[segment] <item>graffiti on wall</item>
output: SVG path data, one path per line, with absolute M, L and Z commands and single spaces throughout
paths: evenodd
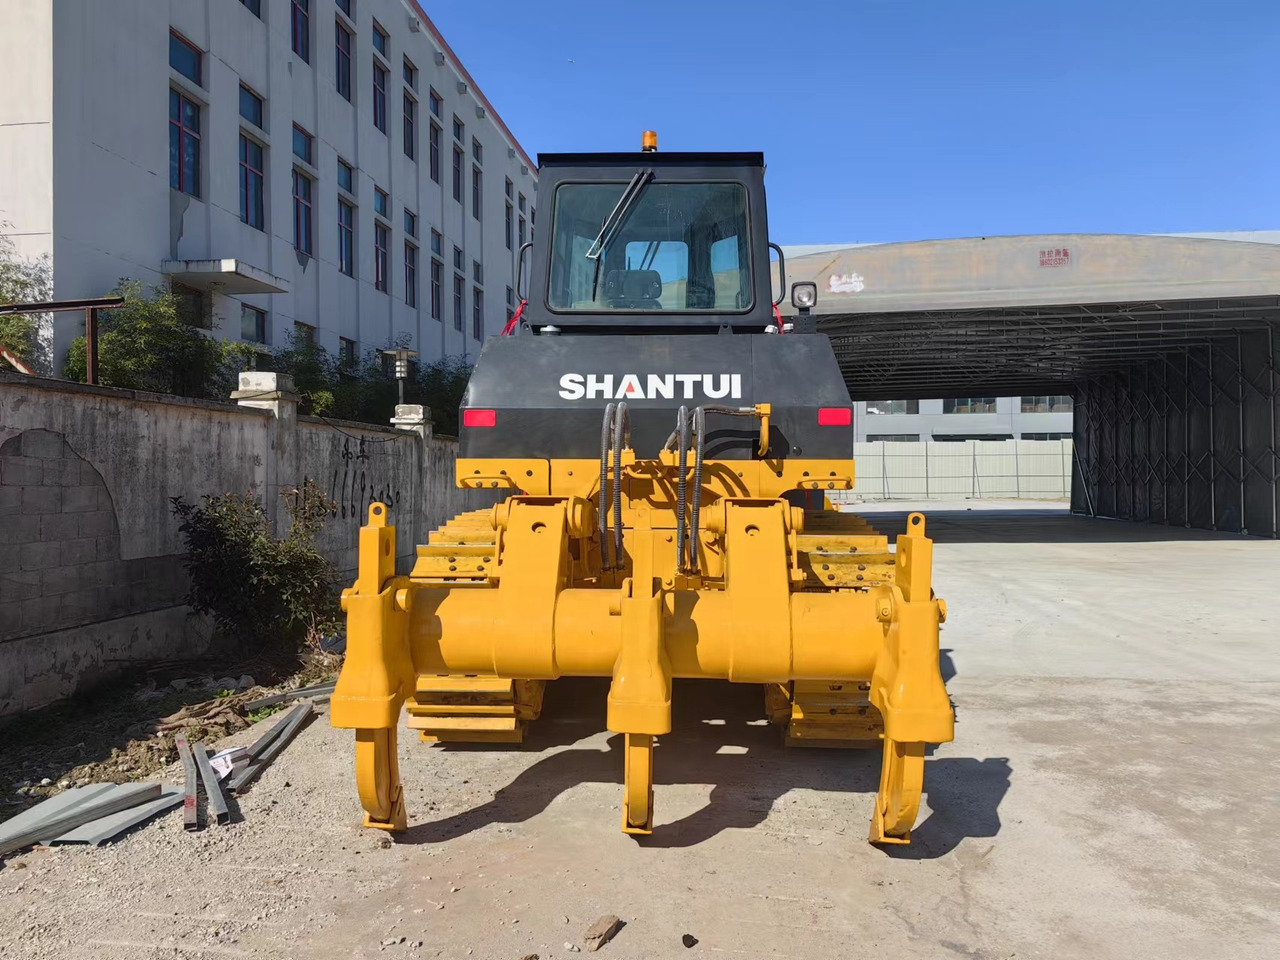
M 394 509 L 401 502 L 402 494 L 393 477 L 393 461 L 391 457 L 379 454 L 382 444 L 351 436 L 345 436 L 339 452 L 341 466 L 335 467 L 331 487 L 333 499 L 337 502 L 339 517 L 360 523 L 367 515 L 368 506 L 375 502 L 382 502 Z

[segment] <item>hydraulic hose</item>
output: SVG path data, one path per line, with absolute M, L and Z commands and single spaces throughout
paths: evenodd
M 682 405 L 677 412 L 676 434 L 678 450 L 677 503 L 677 571 L 683 573 L 687 570 L 686 527 L 686 486 L 687 460 L 689 441 L 689 424 L 687 407 Z
M 630 427 L 627 403 L 623 401 L 617 404 L 615 413 L 613 437 L 613 458 L 614 476 L 613 489 L 614 539 L 615 546 L 614 559 L 616 569 L 623 569 L 625 565 L 623 559 L 623 530 L 621 508 L 621 456 L 624 443 L 624 432 L 627 445 L 630 441 Z
M 694 410 L 694 430 L 696 434 L 691 525 L 689 544 L 689 552 L 690 556 L 689 567 L 691 573 L 696 576 L 700 569 L 699 553 L 700 531 L 700 504 L 702 492 L 701 481 L 704 447 L 705 423 L 705 408 L 699 407 Z
M 600 476 L 598 520 L 600 538 L 601 572 L 611 570 L 608 542 L 609 536 L 608 486 L 608 459 L 612 425 L 616 406 L 612 403 L 608 403 L 605 409 L 601 432 Z

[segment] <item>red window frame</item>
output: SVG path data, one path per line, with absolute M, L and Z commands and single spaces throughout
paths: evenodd
M 302 253 L 313 255 L 313 205 L 314 182 L 305 174 L 298 170 L 293 171 L 294 235 L 295 248 Z M 306 183 L 306 190 L 300 190 L 300 184 Z
M 265 210 L 265 149 L 258 143 L 242 133 L 240 137 L 240 157 L 241 221 L 246 224 L 259 230 L 264 230 Z M 257 202 L 256 209 L 253 205 L 254 192 L 251 188 L 256 178 L 256 194 Z M 254 166 L 251 155 L 256 147 L 258 166 Z
M 171 187 L 193 196 L 200 197 L 200 163 L 201 137 L 200 126 L 201 108 L 198 103 L 175 90 L 170 90 L 170 114 L 171 154 L 176 148 L 177 160 L 177 181 L 171 176 Z M 193 127 L 186 124 L 185 115 L 187 106 L 193 110 L 197 124 Z M 195 145 L 190 166 L 187 162 L 187 139 L 194 141 Z M 175 103 L 178 109 L 173 109 Z M 171 170 L 173 165 L 171 157 Z
M 335 23 L 335 84 L 338 94 L 349 102 L 352 100 L 352 64 L 351 49 L 353 34 L 338 18 Z
M 388 260 L 388 254 L 389 228 L 384 224 L 375 222 L 374 233 L 375 259 L 375 289 L 385 293 L 389 291 Z
M 291 49 L 305 62 L 310 64 L 310 0 L 291 0 Z
M 373 65 L 373 120 L 375 127 L 385 134 L 386 130 L 386 88 L 388 76 L 388 70 L 376 61 Z

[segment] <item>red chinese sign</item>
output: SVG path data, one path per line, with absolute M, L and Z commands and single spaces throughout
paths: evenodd
M 1046 267 L 1062 267 L 1071 265 L 1069 248 L 1061 248 L 1043 249 L 1039 250 L 1039 266 L 1043 268 Z

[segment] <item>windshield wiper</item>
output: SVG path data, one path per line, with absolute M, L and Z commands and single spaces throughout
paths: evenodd
M 616 205 L 602 224 L 601 230 L 590 246 L 585 256 L 598 262 L 604 250 L 617 232 L 627 214 L 647 183 L 653 176 L 653 169 L 640 169 L 635 175 L 624 190 Z

